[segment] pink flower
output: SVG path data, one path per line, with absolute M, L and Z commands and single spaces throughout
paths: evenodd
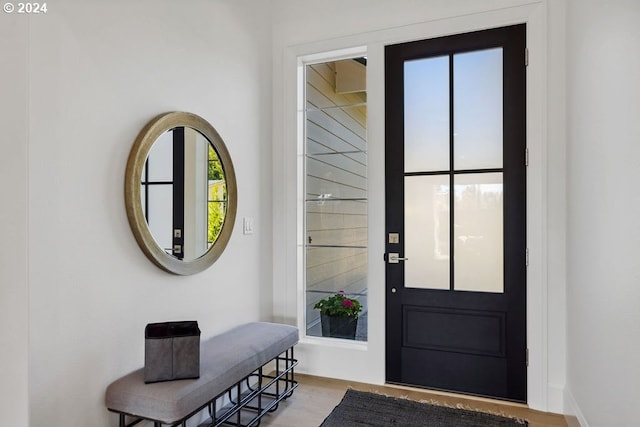
M 344 295 L 345 294 L 344 290 L 341 290 L 337 293 L 340 295 Z
M 342 302 L 342 306 L 345 307 L 351 308 L 355 305 L 354 304 L 351 300 L 343 300 Z

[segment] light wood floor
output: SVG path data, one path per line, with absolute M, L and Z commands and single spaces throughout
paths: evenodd
M 348 388 L 425 401 L 430 401 L 434 400 L 442 404 L 453 406 L 461 405 L 466 408 L 527 419 L 530 427 L 553 427 L 574 425 L 572 421 L 561 415 L 545 413 L 529 409 L 524 405 L 505 403 L 484 399 L 469 398 L 451 394 L 431 392 L 423 390 L 389 385 L 381 386 L 350 382 L 298 374 L 295 375 L 300 384 L 291 397 L 282 403 L 276 412 L 266 415 L 262 421 L 261 426 L 278 427 L 318 427 L 324 419 L 340 401 Z

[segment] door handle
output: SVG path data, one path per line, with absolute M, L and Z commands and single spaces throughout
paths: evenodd
M 400 258 L 399 253 L 389 253 L 388 256 L 388 263 L 391 264 L 397 264 L 401 261 L 407 261 L 408 259 L 409 258 L 401 257 Z

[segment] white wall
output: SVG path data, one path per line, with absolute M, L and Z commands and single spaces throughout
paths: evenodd
M 85 426 L 116 425 L 116 417 L 104 409 L 104 390 L 111 381 L 143 365 L 144 325 L 153 321 L 198 319 L 204 338 L 241 322 L 271 318 L 271 259 L 263 255 L 271 248 L 271 203 L 270 198 L 271 76 L 269 8 L 257 2 L 230 0 L 177 2 L 167 1 L 59 1 L 49 4 L 47 15 L 0 17 L 2 55 L 12 66 L 0 69 L 3 80 L 1 117 L 9 116 L 2 142 L 2 221 L 15 245 L 2 244 L 2 311 L 3 329 L 2 365 L 12 367 L 0 383 L 3 419 L 18 427 L 26 425 L 26 337 L 29 324 L 28 376 L 30 426 Z M 173 110 L 191 111 L 209 120 L 226 142 L 234 162 L 238 183 L 239 200 L 236 226 L 226 251 L 210 270 L 184 278 L 165 273 L 148 261 L 136 244 L 126 218 L 123 195 L 125 164 L 133 141 L 144 124 L 156 114 Z M 254 217 L 254 235 L 242 235 L 242 216 Z M 5 353 L 5 336 L 13 349 Z
M 296 252 L 297 189 L 295 68 L 297 58 L 334 50 L 366 46 L 368 61 L 368 102 L 369 188 L 384 188 L 384 44 L 394 43 L 522 22 L 529 23 L 528 43 L 530 50 L 530 63 L 528 71 L 528 142 L 530 147 L 528 234 L 530 254 L 528 301 L 528 340 L 530 351 L 529 382 L 529 403 L 534 408 L 562 412 L 565 380 L 565 225 L 565 149 L 563 116 L 564 112 L 564 12 L 563 3 L 542 1 L 534 2 L 513 0 L 487 1 L 468 0 L 448 1 L 329 0 L 320 2 L 309 0 L 276 0 L 274 4 L 274 191 L 274 248 L 279 256 L 274 256 L 274 307 L 277 318 L 288 321 L 300 320 L 301 314 L 296 306 L 301 275 Z M 309 340 L 299 345 L 302 370 L 316 374 L 379 383 L 384 382 L 384 300 L 384 194 L 372 191 L 369 195 L 369 341 L 366 346 L 325 345 Z
M 568 47 L 568 211 L 568 359 L 568 401 L 577 411 L 583 427 L 637 426 L 637 404 L 640 399 L 640 366 L 638 362 L 640 347 L 640 273 L 638 268 L 640 229 L 638 214 L 640 210 L 640 195 L 636 190 L 640 177 L 640 54 L 640 3 L 634 0 L 597 1 L 593 0 L 569 0 L 567 11 Z
M 379 64 L 385 37 L 445 30 L 450 21 L 528 2 L 513 0 L 486 1 L 274 0 L 274 45 L 271 51 L 268 1 L 123 2 L 61 0 L 50 6 L 47 16 L 0 15 L 0 78 L 3 82 L 0 116 L 3 132 L 0 161 L 0 226 L 7 243 L 0 250 L 0 319 L 2 323 L 0 361 L 9 368 L 0 383 L 1 409 L 7 425 L 52 425 L 116 425 L 103 406 L 103 390 L 111 380 L 142 365 L 144 324 L 154 320 L 198 318 L 205 336 L 242 321 L 270 317 L 272 301 L 279 319 L 296 321 L 295 254 L 287 224 L 296 222 L 295 201 L 295 158 L 284 144 L 294 126 L 284 111 L 291 93 L 285 68 L 294 52 L 307 53 L 370 44 L 370 62 Z M 544 319 L 546 363 L 537 370 L 544 379 L 540 409 L 561 410 L 556 394 L 565 392 L 567 410 L 576 410 L 583 426 L 628 426 L 637 400 L 640 300 L 636 272 L 639 196 L 632 191 L 639 174 L 639 137 L 640 61 L 639 6 L 636 1 L 556 0 L 547 3 L 543 58 L 530 58 L 545 63 L 540 87 L 548 91 L 542 135 L 548 142 L 539 159 L 543 164 L 545 267 L 539 297 L 548 303 Z M 211 269 L 193 277 L 174 277 L 159 270 L 143 256 L 129 230 L 123 203 L 124 165 L 133 140 L 148 118 L 168 110 L 190 110 L 210 120 L 224 138 L 234 159 L 240 195 L 238 217 L 254 216 L 256 235 L 244 236 L 238 226 L 225 253 Z M 362 363 L 362 377 L 383 381 L 384 322 L 381 316 L 370 318 L 370 342 L 360 356 L 348 347 L 332 354 Z M 371 106 L 368 119 L 376 134 L 370 136 L 371 187 L 382 185 L 381 109 Z M 370 67 L 369 104 L 382 101 L 381 68 Z M 383 282 L 372 279 L 369 304 L 380 313 L 384 306 Z M 325 369 L 312 348 L 307 347 L 307 371 Z M 271 189 L 271 109 L 274 113 L 274 185 Z M 374 235 L 371 260 L 377 262 L 382 246 Z M 383 217 L 374 215 L 370 220 L 372 230 L 383 230 Z M 565 297 L 565 255 L 568 259 L 568 289 Z M 332 376 L 354 375 L 338 367 Z M 564 150 L 565 132 L 569 142 L 568 154 Z M 565 318 L 568 329 L 565 359 Z M 280 74 L 271 79 L 271 67 Z
M 28 211 L 27 188 L 29 179 L 27 167 L 28 158 L 27 131 L 28 118 L 27 111 L 27 38 L 14 36 L 27 34 L 27 21 L 21 17 L 3 14 L 0 18 L 0 80 L 2 84 L 0 100 L 0 127 L 3 133 L 0 139 L 0 231 L 4 241 L 0 246 L 0 350 L 0 362 L 4 368 L 0 385 L 0 414 L 4 414 L 3 421 L 12 426 L 28 426 L 28 297 L 28 249 L 27 245 L 28 229 Z

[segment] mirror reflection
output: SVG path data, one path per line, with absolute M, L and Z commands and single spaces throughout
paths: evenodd
M 147 123 L 137 136 L 128 158 L 125 176 L 125 203 L 128 219 L 135 239 L 146 256 L 161 269 L 174 274 L 187 275 L 199 273 L 211 266 L 223 253 L 232 235 L 237 208 L 237 188 L 233 163 L 224 141 L 210 123 L 201 117 L 189 112 L 169 112 L 157 116 Z
M 143 168 L 140 183 L 140 196 L 143 212 L 150 231 L 159 247 L 166 253 L 180 260 L 191 261 L 204 255 L 219 237 L 226 216 L 228 200 L 224 169 L 219 156 L 212 144 L 202 133 L 190 127 L 181 126 L 173 128 L 160 135 L 152 145 Z

